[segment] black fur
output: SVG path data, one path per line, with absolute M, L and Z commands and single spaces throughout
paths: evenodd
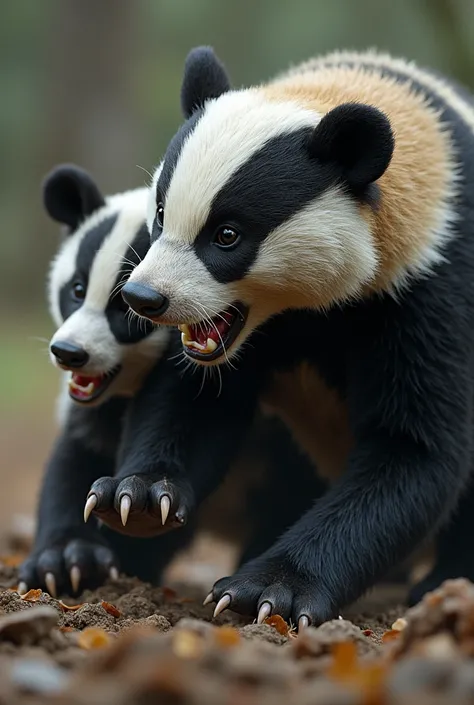
M 120 284 L 124 282 L 132 268 L 138 264 L 148 251 L 150 244 L 150 238 L 146 224 L 143 224 L 133 238 L 123 258 L 123 263 L 120 267 L 113 287 L 114 295 L 110 299 L 105 311 L 111 331 L 118 342 L 124 344 L 133 344 L 142 340 L 153 332 L 154 326 L 151 322 L 144 319 L 138 319 L 134 316 L 124 315 L 129 310 L 121 295 Z
M 180 128 L 174 136 L 168 146 L 166 156 L 156 189 L 156 204 L 165 201 L 167 191 L 184 143 L 188 136 L 192 133 L 203 114 L 203 110 L 197 110 Z M 155 217 L 150 238 L 152 243 L 158 238 L 162 231 L 162 228 Z
M 212 48 L 203 46 L 195 48 L 189 52 L 185 62 L 184 76 L 181 91 L 181 106 L 185 118 L 189 118 L 197 110 L 202 108 L 207 100 L 215 98 L 230 90 L 230 82 L 225 68 L 215 54 Z
M 324 115 L 312 135 L 309 145 L 310 153 L 321 162 L 331 164 L 341 170 L 342 181 L 356 194 L 363 194 L 369 186 L 380 178 L 387 168 L 391 160 L 395 143 L 388 118 L 380 111 L 372 106 L 354 103 L 346 103 L 338 106 Z
M 68 226 L 72 233 L 86 218 L 105 204 L 104 199 L 95 182 L 85 170 L 71 164 L 58 166 L 47 175 L 43 183 L 43 199 L 45 208 L 51 218 Z

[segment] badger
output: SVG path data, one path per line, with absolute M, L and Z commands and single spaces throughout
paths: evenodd
M 385 572 L 429 536 L 440 535 L 437 564 L 409 599 L 415 600 L 446 577 L 474 576 L 468 528 L 473 526 L 472 441 L 474 307 L 474 111 L 467 93 L 445 79 L 406 61 L 373 51 L 335 53 L 294 66 L 267 83 L 234 91 L 225 68 L 210 47 L 198 47 L 186 59 L 181 97 L 185 121 L 171 141 L 150 189 L 147 219 L 152 245 L 121 291 L 126 303 L 143 318 L 181 330 L 183 354 L 197 367 L 232 371 L 226 379 L 238 378 L 239 396 L 216 401 L 209 432 L 212 436 L 214 420 L 224 416 L 233 419 L 226 436 L 230 444 L 245 424 L 241 416 L 260 403 L 283 420 L 321 475 L 331 478 L 331 487 L 270 547 L 215 584 L 207 600 L 217 602 L 215 614 L 226 608 L 263 618 L 274 612 L 302 627 L 329 619 L 373 585 Z
M 99 585 L 109 577 L 116 579 L 120 570 L 155 583 L 178 551 L 187 546 L 198 530 L 211 532 L 241 547 L 242 558 L 257 553 L 295 520 L 297 508 L 306 506 L 314 488 L 312 469 L 304 456 L 298 462 L 298 452 L 285 430 L 264 421 L 255 424 L 255 431 L 228 481 L 200 511 L 196 521 L 187 516 L 193 492 L 199 495 L 199 488 L 188 488 L 187 502 L 174 505 L 172 492 L 165 482 L 150 482 L 150 473 L 157 468 L 147 438 L 133 432 L 127 446 L 127 430 L 134 417 L 133 401 L 145 384 L 157 389 L 160 402 L 166 406 L 166 383 L 182 377 L 173 347 L 173 332 L 132 315 L 119 291 L 150 245 L 145 220 L 148 188 L 140 188 L 104 198 L 92 177 L 76 165 L 59 165 L 45 179 L 43 192 L 45 208 L 50 217 L 64 226 L 65 236 L 50 268 L 48 287 L 49 309 L 57 328 L 50 342 L 51 361 L 62 371 L 63 385 L 58 404 L 59 436 L 48 462 L 40 496 L 36 540 L 31 554 L 19 570 L 21 594 L 31 587 L 44 587 L 54 596 L 60 592 L 78 593 L 82 588 Z M 276 498 L 268 512 L 261 511 L 260 495 L 273 496 L 288 462 L 295 462 L 302 476 L 283 501 Z M 89 497 L 84 519 L 83 508 L 91 483 L 105 476 Z M 166 528 L 187 523 L 179 532 L 163 534 Z M 171 448 L 173 429 L 162 426 Z M 105 489 L 109 491 L 109 504 L 104 506 Z M 150 493 L 145 512 L 144 500 Z

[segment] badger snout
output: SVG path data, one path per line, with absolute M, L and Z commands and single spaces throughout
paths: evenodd
M 134 312 L 141 316 L 152 320 L 156 320 L 165 313 L 169 306 L 169 299 L 149 286 L 129 281 L 125 285 L 121 291 L 124 300 Z
M 89 360 L 89 354 L 85 349 L 75 344 L 65 340 L 58 340 L 50 345 L 50 351 L 60 366 L 70 369 L 75 369 L 83 367 Z

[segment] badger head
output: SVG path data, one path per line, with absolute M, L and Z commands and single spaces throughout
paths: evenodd
M 83 170 L 73 165 L 60 165 L 46 177 L 43 186 L 44 205 L 48 214 L 64 226 L 65 237 L 51 266 L 48 287 L 50 310 L 57 328 L 50 342 L 50 357 L 55 366 L 69 372 L 69 395 L 76 403 L 96 405 L 113 395 L 131 395 L 163 346 L 163 332 L 158 332 L 155 326 L 131 313 L 120 294 L 120 290 L 132 270 L 145 255 L 149 245 L 149 237 L 145 222 L 147 189 L 140 189 L 104 198 L 92 178 Z
M 301 102 L 260 87 L 233 91 L 224 68 L 210 48 L 197 48 L 187 56 L 181 98 L 186 121 L 172 140 L 149 193 L 148 222 L 152 245 L 146 257 L 133 272 L 123 292 L 126 301 L 140 315 L 160 323 L 180 327 L 185 354 L 202 364 L 218 364 L 232 357 L 246 339 L 263 322 L 288 308 L 323 309 L 358 294 L 374 275 L 378 257 L 368 222 L 359 205 L 373 197 L 374 183 L 388 167 L 394 146 L 389 121 L 379 110 L 363 104 L 343 104 L 322 115 Z

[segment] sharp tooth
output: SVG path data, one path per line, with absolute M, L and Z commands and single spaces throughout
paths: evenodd
M 206 347 L 206 351 L 208 352 L 212 352 L 216 350 L 218 346 L 217 345 L 216 341 L 211 338 L 208 338 L 207 340 Z
M 90 382 L 86 387 L 84 387 L 78 384 L 72 379 L 70 380 L 69 381 L 69 387 L 72 391 L 77 390 L 87 395 L 91 395 L 93 392 L 95 388 L 94 382 Z

